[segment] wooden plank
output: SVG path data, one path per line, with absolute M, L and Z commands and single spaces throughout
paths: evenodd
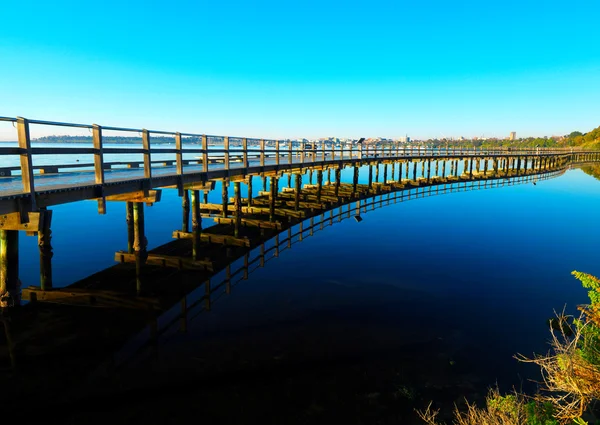
M 241 226 L 263 228 L 267 228 L 281 230 L 283 227 L 282 223 L 277 221 L 271 222 L 263 220 L 246 218 L 240 218 Z M 220 224 L 233 224 L 235 219 L 231 217 L 223 218 L 225 217 L 213 217 L 214 221 Z
M 14 213 L 5 214 L 0 216 L 0 230 L 18 230 L 30 232 L 35 232 L 39 231 L 40 227 L 40 212 L 28 212 L 29 222 L 24 224 L 21 219 L 21 213 L 17 212 Z
M 161 199 L 162 192 L 161 188 L 156 190 L 142 191 L 138 191 L 122 194 L 106 196 L 106 201 L 121 201 L 139 203 L 152 203 L 159 202 Z
M 67 288 L 55 289 L 48 291 L 43 290 L 38 287 L 30 287 L 22 289 L 22 299 L 33 302 L 43 302 L 72 305 L 85 305 L 97 307 L 114 308 L 137 309 L 147 310 L 148 309 L 161 309 L 161 304 L 158 299 L 135 296 L 119 292 L 96 289 Z
M 211 243 L 230 246 L 235 246 L 250 247 L 251 245 L 249 238 L 235 238 L 234 236 L 206 233 L 200 233 L 200 241 Z M 192 239 L 194 234 L 190 232 L 174 231 L 173 236 L 174 239 Z
M 201 260 L 194 260 L 187 257 L 163 255 L 163 254 L 148 253 L 148 257 L 146 261 L 146 265 L 153 265 L 162 267 L 195 270 L 204 270 L 213 271 L 213 263 L 209 259 Z M 122 263 L 136 263 L 136 257 L 134 253 L 129 253 L 121 251 L 115 252 L 115 261 Z

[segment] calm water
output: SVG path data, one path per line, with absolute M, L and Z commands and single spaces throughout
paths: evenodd
M 535 371 L 511 358 L 516 353 L 546 352 L 549 334 L 545 321 L 566 304 L 568 313 L 587 300 L 586 293 L 569 273 L 574 269 L 600 275 L 596 246 L 600 236 L 596 215 L 600 202 L 600 182 L 578 170 L 570 170 L 562 177 L 532 184 L 436 196 L 400 203 L 362 214 L 363 221 L 346 220 L 320 231 L 272 259 L 236 286 L 230 295 L 220 297 L 209 312 L 203 312 L 189 323 L 187 332 L 172 332 L 162 339 L 156 352 L 137 357 L 121 373 L 117 382 L 97 390 L 107 395 L 117 388 L 127 397 L 128 403 L 110 403 L 93 417 L 100 423 L 116 416 L 126 422 L 162 420 L 180 423 L 199 414 L 210 423 L 390 423 L 411 423 L 411 410 L 434 399 L 445 409 L 466 396 L 479 401 L 488 386 L 535 388 L 527 379 L 535 376 Z M 113 264 L 114 251 L 126 248 L 125 205 L 109 203 L 107 216 L 97 216 L 95 201 L 54 207 L 53 224 L 54 284 L 61 287 Z M 149 249 L 170 241 L 172 231 L 181 228 L 180 200 L 174 190 L 164 191 L 161 202 L 145 210 Z M 21 238 L 21 278 L 24 286 L 38 283 L 37 238 Z M 221 192 L 218 183 L 210 201 L 219 202 Z M 342 178 L 350 182 L 352 170 L 344 170 Z M 73 422 L 92 419 L 82 412 Z M 361 169 L 361 183 L 367 180 L 367 169 Z M 255 179 L 255 190 L 261 190 L 259 179 Z

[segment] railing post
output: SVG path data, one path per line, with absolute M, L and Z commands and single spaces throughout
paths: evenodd
M 331 159 L 332 161 L 335 160 L 335 141 L 333 141 L 332 144 L 331 151 L 332 157 Z M 342 158 L 341 158 L 339 159 L 344 159 Z M 324 159 L 325 161 L 325 158 Z
M 209 163 L 208 150 L 208 142 L 207 137 L 206 135 L 202 135 L 202 151 L 203 149 L 202 158 L 203 170 L 204 172 L 208 172 Z
M 224 168 L 229 170 L 230 166 L 230 151 L 229 153 L 230 145 L 229 138 L 228 136 L 224 136 L 223 144 L 224 146 Z
M 92 127 L 93 138 L 94 158 L 95 182 L 97 185 L 101 185 L 100 190 L 103 196 L 104 189 L 103 186 L 105 181 L 104 172 L 103 152 L 102 127 L 94 123 Z M 100 214 L 106 214 L 106 201 L 104 196 L 98 198 L 98 210 Z
M 260 141 L 260 166 L 264 166 L 265 164 L 265 141 L 266 140 L 262 139 Z
M 144 153 L 144 177 L 150 180 L 151 176 L 151 161 L 150 142 L 150 138 L 149 131 L 143 128 L 142 133 L 142 141 Z
M 247 148 L 248 150 L 248 143 L 247 138 L 243 138 L 242 141 L 243 156 L 243 160 L 244 168 L 249 168 L 248 155 Z
M 324 162 L 326 159 L 326 146 L 325 141 L 322 141 L 322 147 L 321 145 L 322 155 L 322 161 Z
M 288 148 L 289 152 L 288 163 L 291 165 L 293 162 L 293 150 L 292 141 L 290 140 L 288 141 L 289 145 Z
M 17 117 L 18 141 L 19 147 L 21 150 L 20 156 L 21 172 L 21 176 L 24 193 L 29 194 L 31 202 L 31 210 L 37 210 L 36 204 L 33 169 L 31 151 L 31 145 L 30 138 L 29 123 L 27 119 L 21 117 Z
M 181 133 L 177 132 L 175 135 L 175 143 L 177 152 L 176 153 L 176 171 L 179 176 L 183 175 L 183 168 L 182 147 L 182 138 Z
M 276 158 L 276 165 L 279 165 L 280 163 L 279 155 L 280 147 L 280 140 L 276 140 L 275 142 Z

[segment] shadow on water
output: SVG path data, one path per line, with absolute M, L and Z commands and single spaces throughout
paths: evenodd
M 435 222 L 417 225 L 410 221 L 411 210 L 403 212 L 393 204 L 436 195 L 536 182 L 563 174 L 559 173 L 489 181 L 470 181 L 376 193 L 318 214 L 310 214 L 279 233 L 278 229 L 246 229 L 251 246 L 202 246 L 213 251 L 213 270 L 179 271 L 151 265 L 144 275 L 148 299 L 160 290 L 159 310 L 110 307 L 101 301 L 94 306 L 68 304 L 30 305 L 4 318 L 5 339 L 2 348 L 5 371 L 5 411 L 14 422 L 37 421 L 79 423 L 188 423 L 192 420 L 217 423 L 414 423 L 413 408 L 434 400 L 446 410 L 465 399 L 481 401 L 487 387 L 503 376 L 502 386 L 522 385 L 526 390 L 536 387 L 526 380 L 536 374 L 531 368 L 508 361 L 520 342 L 529 338 L 528 330 L 540 327 L 540 342 L 533 347 L 544 347 L 543 324 L 526 324 L 520 311 L 505 311 L 507 294 L 491 285 L 487 292 L 497 305 L 484 294 L 467 294 L 489 264 L 453 264 L 453 252 L 443 261 L 431 240 L 456 238 L 457 232 L 439 235 Z M 135 286 L 135 266 L 120 264 L 76 283 L 73 288 L 86 288 L 102 278 L 105 287 Z M 150 252 L 186 256 L 192 249 L 190 240 L 175 240 Z M 490 329 L 489 320 L 479 320 L 474 311 L 489 317 L 501 317 L 502 325 Z M 377 212 L 384 206 L 404 217 L 384 218 Z M 481 251 L 494 240 L 468 240 Z M 378 229 L 355 230 L 383 219 Z M 367 231 L 374 231 L 372 240 L 359 246 Z M 461 241 L 455 249 L 465 249 L 468 245 Z M 460 269 L 473 276 L 458 277 Z M 447 286 L 457 285 L 456 295 Z M 397 275 L 398 264 L 406 271 Z

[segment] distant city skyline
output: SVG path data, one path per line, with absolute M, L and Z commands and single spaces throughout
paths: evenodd
M 595 29 L 594 18 L 600 15 L 600 3 L 586 0 L 566 7 L 563 3 L 505 1 L 498 6 L 474 1 L 406 3 L 377 0 L 369 2 L 310 1 L 289 5 L 273 1 L 224 3 L 175 1 L 168 4 L 135 1 L 123 3 L 110 0 L 102 3 L 41 2 L 8 3 L 0 20 L 0 116 L 21 116 L 36 119 L 198 133 L 286 139 L 334 136 L 342 138 L 377 137 L 401 138 L 407 134 L 414 139 L 472 137 L 476 135 L 505 138 L 514 130 L 520 137 L 562 135 L 575 131 L 587 132 L 600 125 L 600 114 L 596 99 L 600 98 L 600 35 Z M 15 140 L 16 133 L 9 123 L 0 123 L 0 140 Z M 62 133 L 60 128 L 44 129 L 33 127 L 32 137 Z

